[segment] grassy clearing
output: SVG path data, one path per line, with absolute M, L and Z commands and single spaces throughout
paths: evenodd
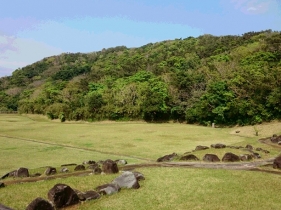
M 214 143 L 223 143 L 229 145 L 239 145 L 246 146 L 246 144 L 251 144 L 254 146 L 268 147 L 258 143 L 257 141 L 261 136 L 252 135 L 253 131 L 250 132 L 245 129 L 247 127 L 239 128 L 241 131 L 238 135 L 234 131 L 238 128 L 221 128 L 213 129 L 209 127 L 202 127 L 193 125 L 179 124 L 152 124 L 140 122 L 118 123 L 111 122 L 103 123 L 85 123 L 81 122 L 73 123 L 63 123 L 48 121 L 47 119 L 38 121 L 34 116 L 32 120 L 29 116 L 4 115 L 0 115 L 0 134 L 10 136 L 17 138 L 24 138 L 37 140 L 41 142 L 57 144 L 95 150 L 103 152 L 112 153 L 116 155 L 124 155 L 133 156 L 155 160 L 162 155 L 174 152 L 181 154 L 192 150 L 198 145 L 202 145 L 209 146 Z M 281 124 L 278 123 L 276 129 L 266 136 L 270 136 L 274 133 L 278 133 L 277 131 Z M 277 155 L 277 151 L 273 150 L 273 155 Z
M 278 149 L 259 143 L 257 139 L 281 133 L 281 122 L 259 125 L 259 136 L 255 136 L 255 129 L 251 126 L 228 128 L 214 128 L 182 124 L 152 124 L 141 122 L 124 122 L 120 123 L 110 122 L 91 123 L 81 122 L 71 122 L 63 123 L 51 121 L 42 116 L 32 115 L 0 115 L 0 156 L 1 160 L 0 169 L 0 175 L 20 167 L 28 167 L 32 172 L 43 171 L 42 166 L 58 166 L 68 163 L 81 163 L 85 160 L 125 159 L 130 163 L 140 163 L 146 161 L 135 157 L 154 160 L 161 156 L 174 152 L 181 154 L 192 150 L 198 145 L 210 146 L 215 143 L 223 143 L 227 145 L 245 146 L 248 144 L 270 150 L 271 154 L 262 154 L 263 160 L 280 154 Z M 140 168 L 140 172 L 144 173 L 146 180 L 142 182 L 140 190 L 123 190 L 118 194 L 103 197 L 99 200 L 84 203 L 69 209 L 189 209 L 281 209 L 279 192 L 281 187 L 280 176 L 256 172 L 181 168 Z M 38 196 L 46 198 L 49 189 L 58 183 L 64 183 L 83 191 L 90 190 L 99 185 L 108 183 L 118 175 L 92 175 L 83 177 L 76 177 L 12 185 L 0 189 L 0 203 L 7 205 L 15 209 L 24 209 L 32 199 Z M 193 152 L 201 159 L 205 153 L 216 153 L 221 159 L 225 152 L 232 152 L 236 154 L 241 154 L 247 151 L 227 148 Z M 25 139 L 36 141 L 26 141 Z

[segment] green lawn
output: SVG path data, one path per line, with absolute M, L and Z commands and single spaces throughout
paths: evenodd
M 43 116 L 33 115 L 0 115 L 0 156 L 1 160 L 0 169 L 0 175 L 20 167 L 26 167 L 35 172 L 38 167 L 51 166 L 57 167 L 62 164 L 71 163 L 81 163 L 85 160 L 126 159 L 129 164 L 140 163 L 151 161 L 155 161 L 158 157 L 175 152 L 181 155 L 186 152 L 191 151 L 198 145 L 208 146 L 215 143 L 223 143 L 227 145 L 238 145 L 245 146 L 249 144 L 269 150 L 271 154 L 262 154 L 263 160 L 280 154 L 278 149 L 257 142 L 259 138 L 270 136 L 275 133 L 280 134 L 281 123 L 276 122 L 268 124 L 259 125 L 259 136 L 255 136 L 255 129 L 251 126 L 228 128 L 214 128 L 183 124 L 172 123 L 160 124 L 154 124 L 142 122 L 97 122 L 93 123 L 81 122 L 70 122 L 62 123 L 55 121 L 50 121 Z M 139 171 L 145 174 L 146 180 L 141 183 L 141 188 L 137 190 L 123 190 L 118 194 L 110 196 L 104 196 L 99 200 L 84 203 L 70 209 L 281 209 L 279 192 L 281 188 L 280 176 L 276 175 L 257 172 L 225 170 L 181 168 L 140 168 Z M 84 177 L 72 177 L 40 182 L 10 185 L 0 189 L 0 203 L 4 204 L 16 209 L 24 209 L 31 200 L 38 196 L 46 198 L 48 190 L 56 183 L 64 183 L 80 190 L 90 190 L 99 185 L 109 182 L 118 175 L 93 175 Z M 210 149 L 193 153 L 201 159 L 205 153 L 216 153 L 221 158 L 225 152 L 230 151 L 237 154 L 244 153 L 245 151 L 226 148 L 220 150 Z

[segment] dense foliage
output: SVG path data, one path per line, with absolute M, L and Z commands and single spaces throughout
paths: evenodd
M 185 121 L 193 123 L 209 124 L 213 122 L 221 124 L 254 124 L 281 118 L 281 33 L 269 30 L 258 32 L 251 32 L 238 36 L 222 36 L 202 35 L 197 38 L 191 37 L 148 44 L 138 48 L 128 48 L 121 46 L 87 54 L 79 53 L 65 53 L 58 56 L 49 57 L 13 72 L 12 76 L 0 78 L 0 110 L 17 110 L 22 113 L 31 113 L 44 114 L 53 119 L 59 118 L 63 120 L 99 120 L 106 119 L 119 120 L 142 119 L 149 121 L 164 121 L 168 120 Z

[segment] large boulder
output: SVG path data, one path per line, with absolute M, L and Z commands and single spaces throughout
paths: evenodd
M 193 160 L 198 161 L 199 159 L 199 158 L 192 154 L 190 154 L 188 155 L 183 156 L 179 159 L 182 160 Z
M 236 155 L 230 152 L 227 153 L 226 152 L 222 159 L 222 161 L 227 162 L 235 162 L 240 161 L 240 160 L 239 156 Z
M 121 190 L 120 186 L 116 185 L 118 184 L 109 183 L 111 184 L 107 184 L 101 185 L 97 187 L 96 186 L 96 190 L 97 190 L 99 194 L 108 195 L 114 194 L 119 192 Z
M 113 184 L 117 184 L 119 187 L 124 188 L 129 188 L 138 189 L 140 186 L 136 177 L 133 172 L 127 171 L 126 171 L 122 173 L 123 174 L 113 180 L 112 182 Z
M 172 161 L 175 157 L 179 156 L 175 153 L 171 153 L 173 154 L 166 155 L 161 157 L 157 159 L 157 162 L 165 162 Z
M 275 158 L 273 162 L 273 168 L 277 169 L 281 169 L 281 156 L 279 156 Z
M 209 149 L 209 147 L 205 146 L 198 145 L 197 147 L 196 145 L 195 151 L 204 150 Z
M 225 148 L 227 146 L 224 144 L 218 143 L 216 144 L 212 144 L 211 147 L 217 149 Z
M 48 194 L 48 198 L 55 206 L 57 208 L 68 207 L 66 206 L 74 205 L 79 203 L 79 199 L 77 194 L 75 192 L 70 186 L 63 184 L 56 184 L 54 187 L 49 190 Z
M 109 174 L 118 173 L 119 171 L 118 167 L 115 161 L 109 159 L 105 161 L 104 160 L 102 167 L 102 171 L 107 174 Z
M 26 207 L 26 210 L 55 210 L 54 206 L 48 201 L 40 197 L 39 197 L 35 199 Z
M 47 167 L 47 168 L 44 173 L 46 174 L 44 175 L 48 175 L 47 176 L 56 174 L 57 172 L 56 168 L 52 167 Z
M 203 161 L 210 162 L 220 162 L 220 160 L 217 155 L 213 154 L 205 154 L 204 158 L 203 156 Z

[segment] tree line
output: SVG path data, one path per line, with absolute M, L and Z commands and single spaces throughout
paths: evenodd
M 148 44 L 138 48 L 128 48 L 124 46 L 114 47 L 91 53 L 64 53 L 58 56 L 49 57 L 20 69 L 15 70 L 11 76 L 0 78 L 0 111 L 12 110 L 24 113 L 45 114 L 51 119 L 72 120 L 85 120 L 92 121 L 109 119 L 114 120 L 143 120 L 156 122 L 172 120 L 191 123 L 198 123 L 207 125 L 213 122 L 218 124 L 231 125 L 237 124 L 241 125 L 254 124 L 281 118 L 281 32 L 267 30 L 258 32 L 251 32 L 238 36 L 215 36 L 207 34 L 195 38 L 191 37 Z

